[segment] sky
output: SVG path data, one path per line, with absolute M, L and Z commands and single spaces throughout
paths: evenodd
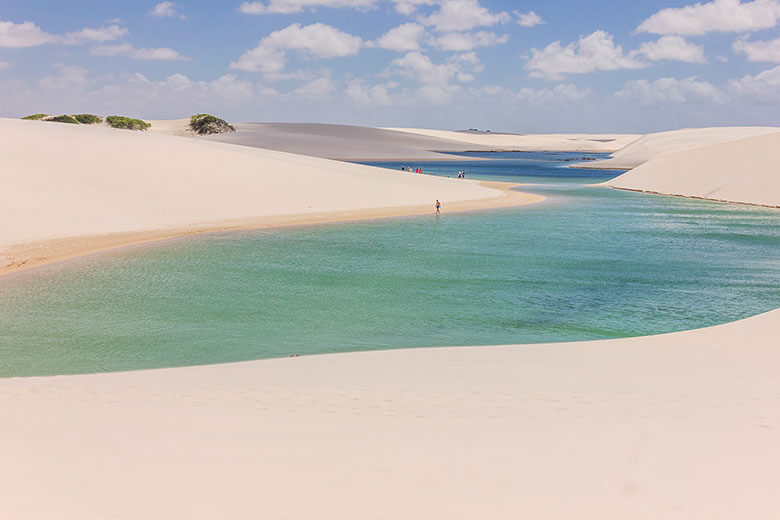
M 206 111 L 234 122 L 263 121 L 311 122 L 520 132 L 651 132 L 685 127 L 780 124 L 780 0 L 715 0 L 707 2 L 664 0 L 555 0 L 533 1 L 485 0 L 194 0 L 190 1 L 100 0 L 0 0 L 0 117 L 18 117 L 32 113 L 92 113 L 168 120 Z

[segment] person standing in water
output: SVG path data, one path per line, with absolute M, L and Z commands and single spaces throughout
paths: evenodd
M 436 211 L 437 216 L 439 213 L 440 215 L 440 212 L 441 204 L 437 198 L 435 205 Z

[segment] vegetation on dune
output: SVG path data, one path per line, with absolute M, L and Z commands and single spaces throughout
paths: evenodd
M 114 128 L 136 130 L 145 130 L 151 127 L 151 124 L 139 119 L 135 119 L 122 116 L 107 116 L 105 120 L 110 126 Z
M 49 117 L 48 114 L 33 114 L 24 117 L 21 119 L 28 120 L 41 120 L 45 118 Z
M 235 132 L 235 128 L 224 120 L 209 114 L 199 114 L 191 116 L 189 127 L 197 134 L 202 135 Z
M 72 117 L 82 124 L 93 124 L 102 123 L 103 119 L 101 117 L 91 114 L 77 114 Z
M 48 117 L 44 119 L 45 121 L 54 122 L 66 123 L 73 124 L 79 124 L 79 122 L 73 117 L 69 115 L 57 115 L 59 116 Z

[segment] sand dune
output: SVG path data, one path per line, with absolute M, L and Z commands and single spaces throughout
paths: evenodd
M 660 336 L 608 341 L 517 346 L 425 349 L 300 357 L 211 366 L 109 374 L 0 380 L 1 433 L 0 509 L 6 518 L 83 520 L 113 518 L 156 520 L 232 518 L 345 519 L 625 518 L 734 519 L 770 520 L 780 508 L 777 484 L 780 479 L 780 383 L 777 374 L 780 310 L 719 327 Z
M 142 132 L 31 121 L 0 119 L 0 184 L 0 270 L 40 259 L 37 252 L 7 246 L 73 237 L 126 233 L 216 229 L 373 216 L 432 212 L 434 200 L 440 199 L 446 210 L 492 205 L 505 194 L 475 182 L 406 173 L 223 143 Z M 281 216 L 308 215 L 308 219 L 281 220 Z M 54 253 L 43 246 L 43 257 L 50 258 Z M 526 202 L 542 199 L 537 196 L 529 196 Z M 513 203 L 524 202 L 515 193 Z
M 496 151 L 502 150 L 523 151 L 567 151 L 590 152 L 612 152 L 622 149 L 642 136 L 638 134 L 518 134 L 471 132 L 462 132 L 438 130 L 411 128 L 386 128 L 389 130 L 417 135 L 462 142 L 472 146 L 477 146 Z
M 236 123 L 237 133 L 214 135 L 206 138 L 210 140 L 276 150 L 305 155 L 343 160 L 454 160 L 452 156 L 435 152 L 451 152 L 488 150 L 488 148 L 455 140 L 424 136 L 382 129 L 346 125 L 295 123 Z
M 612 158 L 600 161 L 583 163 L 577 166 L 588 168 L 621 169 L 629 169 L 634 168 L 661 154 L 702 147 L 780 131 L 780 127 L 714 127 L 710 128 L 700 128 L 684 129 L 648 134 L 638 139 L 612 154 Z
M 689 150 L 661 154 L 628 172 L 608 182 L 607 185 L 617 188 L 671 195 L 780 207 L 780 132 L 768 134 Z

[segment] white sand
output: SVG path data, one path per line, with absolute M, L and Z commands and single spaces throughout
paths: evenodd
M 410 161 L 410 166 L 421 166 L 413 161 L 431 161 L 462 160 L 464 158 L 437 152 L 490 151 L 491 147 L 485 147 L 457 140 L 445 139 L 383 129 L 346 125 L 298 123 L 235 123 L 237 132 L 210 136 L 205 139 L 235 144 L 239 144 L 325 158 L 344 160 L 399 160 Z
M 780 131 L 770 134 L 672 153 L 664 153 L 610 181 L 606 184 L 617 188 L 679 196 L 780 207 Z
M 641 134 L 518 134 L 471 132 L 464 132 L 411 128 L 385 128 L 388 130 L 460 142 L 493 150 L 530 151 L 562 151 L 585 152 L 613 152 L 621 149 L 640 138 Z
M 210 519 L 216 518 L 359 519 L 571 519 L 775 519 L 780 508 L 780 442 L 780 380 L 777 376 L 780 310 L 746 320 L 709 329 L 636 339 L 540 345 L 407 350 L 292 358 L 200 367 L 96 375 L 0 380 L 0 517 L 12 519 Z M 377 214 L 376 206 L 430 205 L 431 198 L 495 202 L 494 191 L 473 183 L 405 174 L 201 140 L 46 123 L 0 120 L 0 244 L 94 233 L 110 233 L 295 212 L 320 218 Z M 773 136 L 746 140 L 748 150 L 766 158 L 777 149 Z M 725 145 L 720 163 L 745 150 Z M 701 172 L 700 157 L 688 163 Z
M 0 458 L 0 508 L 5 518 L 29 520 L 275 518 L 300 519 L 598 519 L 775 519 L 780 508 L 780 442 L 780 380 L 777 376 L 780 309 L 767 314 L 723 326 L 662 336 L 597 342 L 517 346 L 427 349 L 302 357 L 200 367 L 96 375 L 0 380 Z
M 40 257 L 8 248 L 13 245 L 72 237 L 179 229 L 201 230 L 266 225 L 272 221 L 250 222 L 245 220 L 307 214 L 310 221 L 332 220 L 338 211 L 340 218 L 403 213 L 432 212 L 435 199 L 440 199 L 446 210 L 454 210 L 462 200 L 491 206 L 502 193 L 476 182 L 407 173 L 216 142 L 142 132 L 44 122 L 0 119 L 0 268 L 35 261 Z M 383 214 L 381 208 L 403 208 Z M 530 196 L 526 203 L 542 199 L 537 196 Z
M 577 165 L 585 168 L 628 169 L 634 168 L 661 154 L 703 147 L 712 145 L 780 131 L 780 127 L 712 127 L 710 128 L 698 128 L 684 129 L 648 134 L 612 154 L 612 158 L 606 160 L 584 163 Z

